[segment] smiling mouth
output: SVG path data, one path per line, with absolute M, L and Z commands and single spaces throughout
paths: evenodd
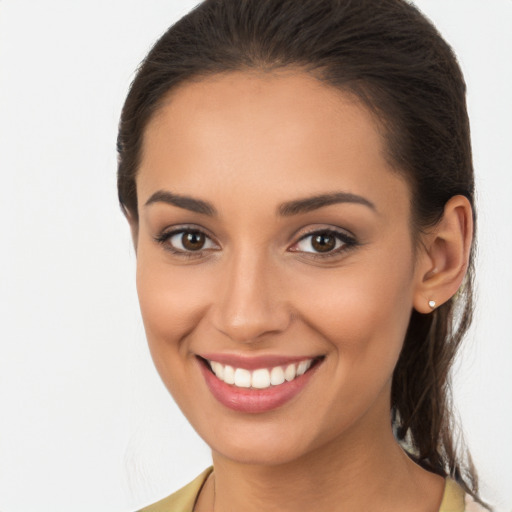
M 262 390 L 270 388 L 274 388 L 293 381 L 309 371 L 324 359 L 324 356 L 319 356 L 314 358 L 310 358 L 284 365 L 279 365 L 268 368 L 260 368 L 252 370 L 232 366 L 198 356 L 203 365 L 221 381 L 235 388 Z

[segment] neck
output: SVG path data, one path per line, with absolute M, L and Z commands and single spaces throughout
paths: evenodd
M 386 426 L 372 429 L 366 433 L 355 427 L 342 436 L 289 462 L 271 465 L 254 464 L 230 460 L 217 453 L 213 452 L 214 470 L 214 481 L 208 491 L 208 505 L 205 509 L 211 511 L 214 502 L 214 512 L 226 512 L 232 510 L 279 512 L 304 512 L 314 510 L 322 510 L 352 512 L 364 510 L 394 511 L 403 509 L 417 512 L 436 510 L 441 500 L 444 483 L 440 477 L 426 472 L 410 460 L 396 442 L 388 422 Z

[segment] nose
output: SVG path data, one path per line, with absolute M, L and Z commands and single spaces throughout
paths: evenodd
M 219 287 L 217 296 L 211 309 L 211 316 L 214 327 L 232 340 L 241 343 L 250 343 L 262 340 L 268 335 L 281 333 L 286 330 L 292 319 L 292 314 L 284 298 L 284 293 L 278 269 L 264 258 L 258 258 L 253 254 L 246 257 L 242 255 L 225 262 L 224 267 L 219 274 Z

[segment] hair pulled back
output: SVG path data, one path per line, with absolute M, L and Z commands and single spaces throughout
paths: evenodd
M 376 115 L 387 143 L 388 157 L 393 166 L 409 183 L 412 193 L 413 232 L 417 233 L 440 220 L 449 197 L 460 194 L 466 196 L 474 207 L 474 182 L 464 80 L 452 50 L 429 21 L 412 5 L 403 0 L 206 0 L 170 28 L 156 43 L 142 63 L 132 84 L 121 115 L 118 138 L 118 192 L 122 210 L 137 222 L 137 194 L 135 180 L 140 161 L 145 128 L 169 91 L 187 81 L 200 79 L 213 74 L 244 70 L 268 72 L 285 68 L 295 68 L 311 74 L 329 86 L 354 94 Z M 454 424 L 451 409 L 450 369 L 458 347 L 471 321 L 472 305 L 473 250 L 465 282 L 456 296 L 428 315 L 412 312 L 404 345 L 393 376 L 391 403 L 391 417 L 396 438 L 408 446 L 411 457 L 428 470 L 444 476 L 451 475 L 477 500 L 478 485 L 469 454 L 461 452 L 453 436 Z

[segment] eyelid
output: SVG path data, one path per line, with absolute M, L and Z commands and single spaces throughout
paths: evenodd
M 337 256 L 359 245 L 359 243 L 354 235 L 348 231 L 344 229 L 331 226 L 315 226 L 302 233 L 297 237 L 295 242 L 288 248 L 288 251 L 302 254 L 314 258 L 327 258 Z M 334 236 L 342 242 L 342 246 L 326 252 L 304 251 L 292 248 L 298 245 L 302 240 L 317 234 L 330 234 Z
M 184 225 L 178 225 L 165 228 L 160 233 L 153 237 L 156 242 L 164 246 L 164 249 L 178 256 L 189 257 L 199 257 L 204 256 L 205 253 L 220 248 L 218 242 L 208 232 L 208 231 L 200 226 L 192 224 L 186 224 Z M 184 250 L 177 248 L 168 243 L 172 237 L 181 233 L 187 233 L 185 232 L 201 233 L 217 247 L 214 249 L 210 248 L 200 249 L 196 251 Z

